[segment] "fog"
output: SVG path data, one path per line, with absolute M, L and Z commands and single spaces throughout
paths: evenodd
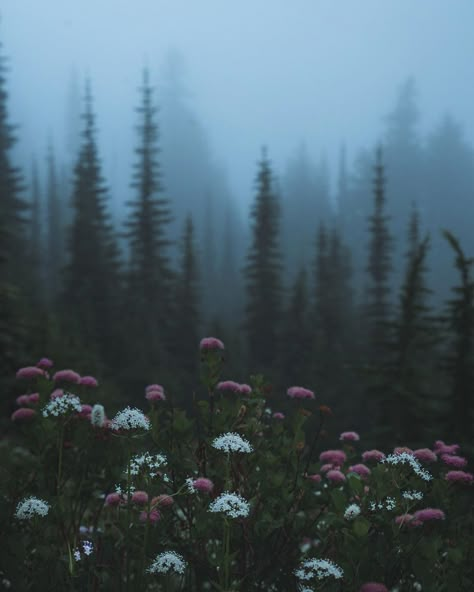
M 474 137 L 474 91 L 472 63 L 474 44 L 471 28 L 474 17 L 474 6 L 470 0 L 430 0 L 362 1 L 314 0 L 246 0 L 227 2 L 214 0 L 165 2 L 160 0 L 1 0 L 1 37 L 10 66 L 9 83 L 11 120 L 20 125 L 18 149 L 22 155 L 42 154 L 50 137 L 60 153 L 67 149 L 67 99 L 71 78 L 75 76 L 82 95 L 83 79 L 90 76 L 98 118 L 99 136 L 107 179 L 112 188 L 128 186 L 134 121 L 142 68 L 148 66 L 157 89 L 157 101 L 160 105 L 166 57 L 171 52 L 182 55 L 183 83 L 188 92 L 187 104 L 207 136 L 212 157 L 225 169 L 232 191 L 243 215 L 247 214 L 255 173 L 255 162 L 262 144 L 267 145 L 277 173 L 283 173 L 290 155 L 304 142 L 314 160 L 325 154 L 334 173 L 341 143 L 345 142 L 349 163 L 361 146 L 372 147 L 382 133 L 385 114 L 392 108 L 399 85 L 410 75 L 416 79 L 421 113 L 420 132 L 429 132 L 447 111 L 461 121 L 470 140 Z

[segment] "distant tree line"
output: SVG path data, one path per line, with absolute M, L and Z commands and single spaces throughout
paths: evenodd
M 324 159 L 314 170 L 303 147 L 281 182 L 277 179 L 265 148 L 257 164 L 255 193 L 245 242 L 235 240 L 231 207 L 218 240 L 209 195 L 204 218 L 197 224 L 195 211 L 189 211 L 182 221 L 178 239 L 173 238 L 174 202 L 163 181 L 157 100 L 145 69 L 136 114 L 135 161 L 130 177 L 131 192 L 122 224 L 114 221 L 99 148 L 98 131 L 90 82 L 86 84 L 83 103 L 82 130 L 70 182 L 66 182 L 50 145 L 42 187 L 36 161 L 28 188 L 24 174 L 11 162 L 16 133 L 8 118 L 5 61 L 1 57 L 0 72 L 0 366 L 2 392 L 7 393 L 16 368 L 46 354 L 63 367 L 86 368 L 102 377 L 111 402 L 120 398 L 139 405 L 145 384 L 161 382 L 176 400 L 190 408 L 198 374 L 198 340 L 206 334 L 216 334 L 228 345 L 227 378 L 241 380 L 261 372 L 269 382 L 269 401 L 283 410 L 285 388 L 298 383 L 315 389 L 322 401 L 332 407 L 336 426 L 364 428 L 379 445 L 406 443 L 414 446 L 443 435 L 467 442 L 472 432 L 474 399 L 474 292 L 471 225 L 474 219 L 472 152 L 455 123 L 448 117 L 423 149 L 415 132 L 417 117 L 412 80 L 403 87 L 385 139 L 374 151 L 362 153 L 352 175 L 348 174 L 344 149 L 341 156 L 336 209 L 330 204 L 328 171 Z M 435 297 L 441 281 L 443 297 Z M 428 275 L 436 264 L 436 277 Z

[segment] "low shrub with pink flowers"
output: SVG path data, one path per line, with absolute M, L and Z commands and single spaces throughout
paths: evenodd
M 3 534 L 0 573 L 1 584 L 15 591 L 49 590 L 97 592 L 193 591 L 358 592 L 455 592 L 474 589 L 473 475 L 459 445 L 441 441 L 413 451 L 402 443 L 393 450 L 372 449 L 364 444 L 364 433 L 349 431 L 332 435 L 333 447 L 322 446 L 321 433 L 329 430 L 330 410 L 324 404 L 324 394 L 301 386 L 288 386 L 275 410 L 268 407 L 266 381 L 257 375 L 246 384 L 220 379 L 225 361 L 225 345 L 211 336 L 200 341 L 203 394 L 194 398 L 192 414 L 174 406 L 165 384 L 150 384 L 144 391 L 142 408 L 106 409 L 101 401 L 101 381 L 72 369 L 57 370 L 48 358 L 16 372 L 24 393 L 12 399 L 10 430 L 0 444 L 0 528 Z

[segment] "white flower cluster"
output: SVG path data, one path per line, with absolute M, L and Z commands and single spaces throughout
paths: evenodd
M 340 579 L 343 577 L 343 573 L 342 569 L 331 561 L 326 559 L 311 558 L 303 562 L 298 569 L 294 572 L 297 578 L 305 581 L 314 579 L 321 580 L 329 577 L 333 577 L 336 579 Z
M 127 494 L 127 490 L 123 490 L 119 483 L 118 485 L 115 486 L 115 493 L 116 493 L 123 496 L 125 498 Z M 130 485 L 129 490 L 131 495 L 132 494 L 136 489 L 135 485 L 131 484 Z
M 432 475 L 429 472 L 422 468 L 419 462 L 414 455 L 406 452 L 396 454 L 392 454 L 388 456 L 380 461 L 382 463 L 386 463 L 394 465 L 401 464 L 409 464 L 415 473 L 421 478 L 426 481 L 429 481 L 433 479 Z
M 126 430 L 139 429 L 150 430 L 150 421 L 143 413 L 143 412 L 136 408 L 131 408 L 129 406 L 117 413 L 115 417 L 112 421 L 110 427 L 113 430 Z
M 130 471 L 132 476 L 138 476 L 142 472 L 146 472 L 150 478 L 155 478 L 159 474 L 159 469 L 167 464 L 167 459 L 165 455 L 159 454 L 152 455 L 146 451 L 145 453 L 132 457 L 130 464 Z
M 387 509 L 385 510 L 391 511 L 395 509 L 396 505 L 396 500 L 392 497 L 387 497 L 384 504 L 384 502 L 375 502 L 373 501 L 369 502 L 369 507 L 371 511 L 382 510 Z
M 25 499 L 18 503 L 15 515 L 17 519 L 24 520 L 33 518 L 36 515 L 45 517 L 47 515 L 50 507 L 47 502 L 32 496 Z
M 402 497 L 406 499 L 411 501 L 418 500 L 422 500 L 423 496 L 423 493 L 418 491 L 406 491 L 402 492 Z
M 157 555 L 152 565 L 146 570 L 150 573 L 168 573 L 172 571 L 179 574 L 183 574 L 185 569 L 186 564 L 183 557 L 179 554 L 173 551 L 167 551 Z
M 91 555 L 93 551 L 93 543 L 90 541 L 83 541 L 82 544 L 82 549 L 83 553 L 87 556 Z M 81 553 L 79 549 L 75 549 L 74 553 L 74 557 L 76 561 L 80 561 L 81 559 Z
M 211 503 L 208 508 L 210 512 L 222 512 L 228 517 L 233 518 L 244 517 L 248 516 L 250 509 L 250 503 L 237 493 L 224 492 Z
M 197 492 L 197 490 L 194 486 L 194 480 L 192 477 L 188 477 L 187 479 L 186 477 L 186 485 L 189 493 L 193 494 Z
M 356 504 L 350 504 L 346 509 L 344 513 L 344 518 L 348 520 L 352 520 L 356 518 L 361 512 L 360 506 Z
M 99 404 L 95 404 L 92 408 L 91 413 L 91 424 L 95 427 L 103 427 L 105 422 L 105 410 L 103 406 Z
M 253 449 L 249 442 L 238 434 L 232 432 L 228 432 L 214 439 L 212 446 L 217 449 L 228 453 L 233 452 L 251 453 Z
M 80 413 L 82 408 L 79 397 L 69 393 L 65 393 L 64 395 L 49 401 L 42 410 L 42 415 L 45 417 L 51 416 L 58 417 L 69 412 L 76 412 Z

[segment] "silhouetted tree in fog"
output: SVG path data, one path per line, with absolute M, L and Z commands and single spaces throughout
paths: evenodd
M 279 247 L 279 231 L 280 207 L 274 192 L 271 166 L 264 149 L 258 166 L 257 183 L 257 192 L 251 212 L 251 218 L 253 222 L 251 244 L 247 257 L 247 263 L 244 271 L 247 291 L 247 301 L 245 313 L 245 326 L 247 334 L 247 349 L 251 371 L 270 372 L 274 367 L 278 350 L 281 307 L 281 281 L 282 265 Z

